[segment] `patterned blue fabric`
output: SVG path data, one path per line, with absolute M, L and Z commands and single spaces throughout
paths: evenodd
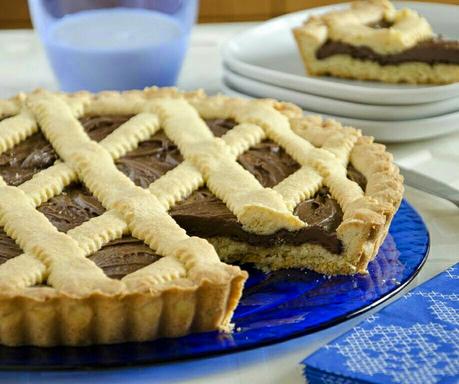
M 434 383 L 459 383 L 459 263 L 436 277 L 416 288 L 351 330 L 325 346 L 303 361 L 306 379 L 310 384 L 321 383 L 401 383 L 405 384 Z

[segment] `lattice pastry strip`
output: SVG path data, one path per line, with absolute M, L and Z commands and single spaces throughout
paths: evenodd
M 396 11 L 392 4 L 387 0 L 379 0 L 375 1 L 356 1 L 351 4 L 351 8 L 330 13 L 308 20 L 306 31 L 317 40 L 317 44 L 323 44 L 327 39 L 344 42 L 356 46 L 364 46 L 369 47 L 376 52 L 382 54 L 392 54 L 400 52 L 413 46 L 418 42 L 433 36 L 432 30 L 426 19 L 420 16 L 414 11 L 407 9 Z M 393 23 L 390 28 L 380 29 L 374 29 L 367 25 L 384 19 Z
M 318 117 L 312 117 L 301 120 L 303 124 L 295 124 L 296 118 L 292 119 L 298 130 L 295 134 L 290 127 L 289 120 L 270 106 L 265 101 L 244 103 L 239 100 L 228 106 L 223 97 L 218 97 L 211 101 L 210 113 L 206 109 L 205 103 L 191 101 L 205 117 L 223 116 L 235 118 L 238 122 L 255 124 L 263 129 L 268 137 L 282 146 L 290 156 L 314 174 L 307 180 L 303 179 L 305 170 L 301 169 L 283 181 L 278 188 L 273 188 L 279 192 L 284 193 L 283 198 L 291 211 L 294 207 L 294 202 L 301 200 L 320 187 L 323 177 L 327 178 L 326 185 L 330 184 L 340 204 L 344 210 L 349 203 L 362 197 L 364 192 L 352 181 L 345 176 L 345 170 L 353 144 L 361 134 L 357 130 L 349 128 L 344 129 L 338 123 L 324 122 Z M 310 127 L 311 134 L 306 136 L 308 141 L 301 139 L 303 132 L 299 132 L 298 125 L 306 125 Z M 323 149 L 317 149 L 311 143 L 323 146 Z M 287 192 L 297 190 L 293 195 Z M 303 180 L 301 187 L 298 181 Z M 324 131 L 330 133 L 324 135 Z M 328 177 L 332 174 L 337 176 Z
M 12 147 L 20 142 L 38 130 L 38 127 L 34 119 L 27 110 L 23 110 L 21 113 L 15 116 L 7 118 L 1 121 L 0 122 L 0 153 L 1 153 Z
M 45 134 L 62 157 L 77 170 L 82 181 L 107 208 L 113 208 L 119 211 L 124 217 L 133 235 L 143 240 L 160 254 L 174 256 L 185 264 L 193 267 L 195 258 L 211 262 L 219 261 L 214 249 L 210 245 L 206 246 L 205 240 L 189 238 L 183 229 L 178 226 L 166 212 L 157 199 L 144 189 L 135 186 L 131 180 L 117 170 L 110 155 L 104 150 L 102 146 L 90 141 L 84 132 L 82 127 L 66 108 L 65 104 L 58 99 L 50 101 L 51 97 L 41 98 L 31 105 Z M 71 141 L 65 140 L 65 136 L 60 129 L 60 124 L 65 124 L 72 132 Z M 116 188 L 107 189 L 106 185 L 116 185 Z M 195 242 L 201 243 L 201 247 L 196 247 Z M 195 247 L 199 252 L 191 252 Z
M 299 140 L 298 136 L 293 133 L 290 127 L 288 118 L 275 110 L 265 103 L 259 102 L 254 102 L 241 107 L 235 112 L 236 118 L 239 122 L 256 124 L 263 128 L 267 136 L 285 149 L 288 154 L 301 164 L 306 164 L 305 159 L 309 158 L 307 154 L 310 150 L 314 148 L 310 143 L 305 140 Z
M 352 150 L 356 142 L 360 136 L 360 133 L 356 129 L 347 127 L 340 127 L 338 131 L 332 135 L 326 140 L 322 146 L 322 149 L 326 150 L 334 154 L 343 167 L 346 167 L 349 162 L 349 157 Z M 326 121 L 325 124 L 330 123 L 330 121 Z M 334 122 L 332 123 L 340 125 L 338 124 L 340 123 Z
M 34 202 L 35 206 L 39 206 L 53 197 L 61 193 L 65 187 L 72 182 L 77 180 L 77 175 L 75 171 L 69 168 L 67 164 L 57 161 L 54 165 L 36 174 L 29 180 L 17 187 L 27 194 Z
M 299 119 L 291 119 L 291 129 L 299 136 L 310 142 L 314 145 L 334 154 L 343 167 L 347 166 L 351 152 L 355 144 L 361 136 L 359 131 L 350 127 L 343 127 L 339 122 L 331 120 L 324 120 L 319 116 L 312 115 Z M 326 168 L 327 163 L 326 160 L 324 163 Z
M 123 124 L 114 132 L 101 141 L 101 145 L 116 159 L 122 156 L 127 152 L 137 146 L 139 142 L 147 139 L 159 129 L 159 126 L 157 117 L 149 114 L 142 114 L 134 117 Z M 28 194 L 34 201 L 37 207 L 52 197 L 58 195 L 68 185 L 77 179 L 77 173 L 66 164 L 58 160 L 56 164 L 34 175 L 33 178 L 23 183 L 19 188 Z
M 157 116 L 149 113 L 141 113 L 136 115 L 122 125 L 116 130 L 101 141 L 100 144 L 108 151 L 112 158 L 116 159 L 121 157 L 131 150 L 137 147 L 139 142 L 146 140 L 160 128 L 159 124 L 159 120 Z
M 173 206 L 176 202 L 185 198 L 204 183 L 203 177 L 198 169 L 185 159 L 182 163 L 155 181 L 149 186 L 150 192 L 157 196 L 157 197 L 166 210 Z M 131 99 L 127 103 L 119 94 L 108 92 L 100 95 L 91 105 L 88 112 L 97 115 L 119 113 L 119 108 L 122 108 L 122 112 L 126 114 L 132 114 L 141 110 L 150 110 L 155 108 L 155 104 L 148 103 L 144 97 L 135 92 L 130 95 Z M 265 136 L 264 132 L 260 127 L 250 124 L 240 124 L 225 134 L 222 138 L 229 146 L 233 157 L 235 158 L 251 146 L 260 142 Z M 193 92 L 188 95 L 192 97 L 199 95 L 203 96 L 201 92 Z M 173 96 L 177 96 L 176 92 L 168 92 Z
M 146 106 L 150 100 L 154 100 L 159 98 L 186 99 L 200 99 L 205 98 L 205 93 L 201 90 L 186 92 L 181 92 L 172 88 L 159 88 L 154 87 L 141 90 L 136 90 L 126 91 L 121 93 L 113 91 L 107 91 L 101 92 L 93 96 L 90 103 L 85 106 L 85 115 L 90 116 L 125 115 L 134 115 L 143 112 L 147 112 L 149 108 Z
M 353 144 L 357 139 L 359 135 L 358 131 L 351 129 L 346 130 L 342 128 L 334 130 L 332 134 L 322 142 L 323 148 L 316 148 L 293 132 L 287 118 L 277 113 L 265 104 L 260 103 L 253 107 L 239 108 L 238 116 L 240 120 L 253 122 L 263 127 L 268 137 L 277 142 L 299 163 L 304 166 L 313 167 L 318 173 L 309 180 L 301 184 L 301 188 L 297 189 L 299 185 L 298 180 L 302 180 L 300 175 L 296 178 L 295 173 L 282 182 L 281 190 L 296 190 L 295 198 L 289 197 L 289 206 L 303 196 L 307 196 L 312 191 L 320 186 L 320 176 L 324 178 L 325 185 L 330 187 L 332 193 L 337 199 L 344 211 L 351 202 L 363 196 L 363 192 L 357 184 L 347 178 L 345 170 Z
M 318 173 L 310 168 L 311 164 L 317 166 L 317 159 L 323 158 L 322 164 L 322 172 L 327 178 L 327 183 L 336 195 L 344 210 L 348 204 L 361 197 L 363 193 L 357 184 L 347 179 L 344 167 L 347 163 L 353 144 L 358 139 L 358 131 L 351 129 L 345 130 L 341 127 L 323 142 L 324 150 L 318 150 L 305 141 L 301 141 L 290 129 L 288 120 L 283 116 L 275 112 L 264 103 L 252 103 L 245 108 L 239 104 L 236 115 L 229 113 L 230 117 L 234 117 L 239 121 L 255 123 L 264 128 L 271 139 L 280 143 L 293 158 L 307 167 L 307 172 L 303 169 L 287 178 L 274 190 L 281 193 L 290 211 L 301 201 L 317 191 L 320 186 L 322 178 Z M 231 191 L 233 196 L 238 196 L 229 186 L 225 186 L 226 191 Z M 223 151 L 217 149 L 211 158 L 214 158 Z M 235 208 L 229 205 L 230 209 L 236 213 Z M 232 181 L 234 176 L 227 178 Z M 308 173 L 308 179 L 303 178 Z M 224 174 L 229 174 L 227 169 Z M 222 111 L 214 112 L 222 114 Z M 328 177 L 331 173 L 334 177 Z M 207 149 L 206 153 L 212 152 Z M 218 174 L 222 174 L 219 169 Z
M 304 224 L 288 210 L 281 196 L 271 189 L 262 187 L 256 178 L 235 161 L 228 147 L 223 140 L 214 137 L 207 126 L 201 119 L 196 110 L 183 100 L 157 100 L 156 105 L 164 131 L 178 146 L 185 158 L 189 159 L 202 173 L 210 190 L 227 204 L 247 230 L 259 233 L 272 233 L 281 228 L 286 228 L 290 230 L 301 228 Z M 183 130 L 184 123 L 188 125 L 187 130 Z
M 94 218 L 86 222 L 79 226 L 68 231 L 67 235 L 75 241 L 82 250 L 85 256 L 89 256 L 98 250 L 105 244 L 112 240 L 120 238 L 123 233 L 127 232 L 127 225 L 116 211 L 108 211 L 102 215 Z M 41 260 L 36 258 L 30 253 L 25 253 L 4 262 L 0 269 L 0 285 L 3 289 L 8 290 L 29 287 L 42 282 L 47 276 L 48 270 L 45 264 Z
M 105 244 L 112 240 L 120 238 L 123 233 L 127 232 L 127 225 L 116 211 L 108 211 L 102 215 L 94 218 L 67 232 L 68 236 L 77 242 L 78 246 L 82 249 L 84 256 L 88 256 L 98 250 Z M 47 278 L 47 268 L 42 259 L 37 259 L 30 253 L 24 253 L 5 262 L 0 269 L 0 287 L 6 290 L 9 290 L 28 287 L 37 284 L 41 283 L 44 278 Z
M 75 228 L 69 230 L 67 234 L 76 241 L 84 252 L 85 256 L 89 256 L 99 250 L 103 245 L 119 238 L 128 231 L 128 226 L 120 214 L 114 210 L 106 212 L 100 216 L 95 217 Z
M 69 231 L 68 235 L 76 240 L 83 249 L 86 257 L 97 250 L 105 243 L 118 238 L 127 229 L 127 225 L 119 220 L 119 216 L 115 211 L 104 213 L 101 217 L 93 219 L 79 227 Z M 23 183 L 18 188 L 27 194 L 37 207 L 52 197 L 58 195 L 68 185 L 77 179 L 76 172 L 67 165 L 57 160 L 56 164 L 38 173 L 31 179 Z M 154 115 L 143 114 L 130 119 L 115 132 L 100 143 L 111 152 L 115 158 L 121 156 L 128 150 L 134 147 L 139 142 L 146 139 L 159 128 L 158 120 Z M 16 287 L 20 286 L 24 287 L 40 283 L 44 277 L 46 267 L 37 260 L 33 262 L 31 254 L 24 254 L 19 257 L 7 261 L 0 270 L 8 274 L 14 272 L 15 279 L 6 279 L 2 280 L 3 287 L 10 287 L 13 280 Z M 81 102 L 73 98 L 75 110 L 81 108 Z M 9 147 L 15 146 L 15 142 L 11 141 Z M 123 140 L 123 137 L 129 137 L 131 140 Z
M 21 94 L 9 99 L 1 99 L 0 102 L 0 119 L 2 119 L 16 115 L 20 112 L 22 105 L 23 102 L 25 98 L 25 94 Z
M 277 192 L 281 195 L 288 209 L 292 211 L 299 202 L 313 195 L 322 183 L 322 177 L 309 165 L 309 157 L 302 157 L 303 152 L 314 148 L 307 142 L 301 141 L 297 135 L 292 135 L 289 128 L 289 122 L 272 107 L 279 108 L 283 113 L 287 112 L 295 118 L 302 112 L 290 105 L 283 104 L 277 105 L 269 100 L 248 103 L 241 100 L 230 100 L 224 96 L 216 96 L 205 102 L 193 99 L 189 101 L 199 112 L 204 118 L 213 118 L 222 116 L 235 119 L 241 123 L 226 134 L 223 138 L 231 147 L 236 157 L 249 147 L 259 142 L 268 136 L 273 140 L 280 143 L 293 158 L 300 163 L 307 163 L 300 170 L 294 173 L 273 188 Z M 234 152 L 239 143 L 245 143 L 239 151 Z M 247 135 L 247 139 L 241 141 L 241 136 Z M 239 134 L 238 130 L 247 132 Z
M 24 253 L 6 261 L 6 262 L 1 265 L 0 272 L 0 290 L 3 292 L 8 292 L 32 286 L 36 284 L 40 284 L 47 275 L 47 268 L 43 262 L 30 254 Z
M 87 259 L 75 241 L 65 234 L 59 232 L 48 220 L 43 214 L 36 210 L 34 204 L 26 194 L 17 188 L 7 186 L 1 188 L 0 201 L 0 223 L 8 235 L 15 240 L 25 252 L 33 255 L 43 262 L 50 270 L 48 280 L 54 287 L 70 294 L 89 293 L 97 289 L 113 294 L 121 288 L 119 283 L 108 278 L 94 263 Z M 84 287 L 80 286 L 83 276 L 87 280 Z M 43 245 L 43 238 L 47 239 L 47 243 Z
M 235 159 L 251 147 L 259 143 L 264 139 L 265 139 L 266 135 L 262 128 L 255 124 L 251 124 L 243 123 L 244 124 L 239 124 L 234 127 L 223 136 L 222 139 L 229 147 L 230 151 Z
M 290 119 L 290 126 L 292 131 L 309 142 L 316 147 L 322 147 L 329 138 L 339 132 L 342 128 L 341 124 L 335 121 L 328 123 L 328 119 L 324 121 L 320 115 L 310 115 L 302 117 Z
M 204 101 L 192 97 L 188 100 L 205 118 L 218 117 L 233 118 L 240 122 L 249 124 L 246 129 L 249 130 L 250 126 L 262 126 L 266 133 L 261 134 L 262 138 L 267 134 L 273 140 L 280 143 L 293 158 L 301 164 L 318 168 L 324 176 L 338 172 L 347 163 L 352 146 L 360 134 L 355 129 L 343 128 L 338 124 L 311 119 L 311 125 L 317 127 L 313 135 L 308 138 L 312 142 L 316 140 L 317 133 L 329 130 L 331 134 L 325 135 L 318 144 L 322 145 L 324 149 L 319 151 L 306 141 L 302 141 L 290 130 L 288 120 L 264 102 L 253 102 L 249 103 L 238 100 L 232 100 L 228 103 L 228 98 L 222 97 L 211 98 Z M 330 184 L 345 184 L 334 187 L 343 206 L 361 197 L 362 192 L 355 183 L 343 176 L 338 178 L 332 178 Z M 318 188 L 318 183 L 313 180 L 302 185 L 305 190 L 299 191 L 298 196 L 307 196 L 314 188 Z M 241 143 L 239 134 L 234 131 L 236 127 L 226 135 L 234 135 L 233 143 Z M 282 185 L 279 191 L 287 190 L 288 184 L 293 179 L 287 178 Z M 147 108 L 154 108 L 157 103 L 153 100 Z M 329 168 L 338 166 L 337 160 L 342 167 L 335 169 Z M 136 108 L 139 108 L 140 98 L 136 102 Z M 172 178 L 174 171 L 179 172 L 179 167 L 170 174 Z M 189 192 L 177 195 L 186 196 Z M 195 182 L 196 187 L 202 182 Z M 168 174 L 160 179 L 168 178 Z M 115 95 L 109 96 L 116 99 Z M 295 188 L 292 184 L 290 189 Z M 196 175 L 196 180 L 200 179 Z
M 322 185 L 323 179 L 312 167 L 306 165 L 301 167 L 298 171 L 295 172 L 272 188 L 282 196 L 289 210 L 293 211 L 296 206 L 302 201 L 312 197 Z
M 156 195 L 162 204 L 166 209 L 170 209 L 177 202 L 189 196 L 195 190 L 204 184 L 204 178 L 200 171 L 189 161 L 185 159 L 183 162 L 152 183 L 149 187 L 150 192 Z M 221 138 L 229 147 L 233 159 L 235 159 L 249 148 L 254 145 L 258 144 L 265 136 L 264 132 L 260 127 L 250 124 L 239 124 L 225 134 Z
M 150 289 L 155 286 L 175 280 L 186 277 L 187 273 L 187 270 L 181 262 L 175 257 L 166 256 L 162 258 L 154 263 L 147 266 L 125 276 L 122 280 L 132 291 Z
M 136 145 L 132 138 L 133 136 L 138 142 L 146 139 L 158 129 L 158 120 L 156 116 L 145 113 L 134 117 L 105 139 L 100 144 L 110 151 L 115 158 L 121 156 Z M 18 187 L 30 195 L 33 199 L 36 207 L 62 191 L 64 187 L 76 179 L 76 173 L 64 163 L 58 162 L 57 164 L 37 174 L 30 180 Z M 121 231 L 125 231 L 127 227 L 126 223 L 120 224 L 123 228 L 116 230 L 116 220 L 108 217 L 117 215 L 115 211 L 110 211 L 105 213 L 100 218 L 95 218 L 75 229 L 71 230 L 68 234 L 77 240 L 87 255 L 94 252 L 100 248 L 103 244 L 120 236 Z M 40 273 L 36 272 L 36 278 L 23 277 L 24 286 L 41 282 Z M 9 271 L 11 266 L 18 264 L 25 257 L 19 257 L 13 264 L 11 260 L 5 264 L 3 270 Z M 113 224 L 115 228 L 106 230 L 100 224 L 105 222 L 109 224 L 111 220 L 115 220 Z M 30 268 L 22 268 L 22 275 L 30 273 Z M 142 129 L 142 124 L 146 123 L 149 129 Z M 183 179 L 183 175 L 178 177 L 178 181 Z M 122 139 L 129 137 L 131 142 Z M 199 185 L 197 185 L 188 192 L 189 193 Z M 162 177 L 159 181 L 166 180 Z M 155 269 L 152 265 L 150 269 Z M 199 173 L 200 180 L 202 178 Z M 178 199 L 173 199 L 174 202 Z
M 348 206 L 353 202 L 358 199 L 363 197 L 364 193 L 361 188 L 358 184 L 352 181 L 347 178 L 345 169 L 337 169 L 337 166 L 334 172 L 330 172 L 329 175 L 324 178 L 324 184 L 328 186 L 332 195 L 333 195 L 338 202 L 342 208 L 345 214 L 348 210 Z
M 150 184 L 149 188 L 150 192 L 156 196 L 163 207 L 167 210 L 173 206 L 176 202 L 185 198 L 198 188 L 203 185 L 204 180 L 199 170 L 189 162 L 186 160 L 160 178 Z

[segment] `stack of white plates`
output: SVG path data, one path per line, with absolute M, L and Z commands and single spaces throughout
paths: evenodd
M 306 74 L 290 29 L 302 23 L 309 16 L 348 6 L 341 4 L 298 12 L 273 19 L 238 35 L 226 43 L 223 48 L 224 76 L 224 92 L 239 95 L 274 98 L 295 103 L 308 112 L 323 114 L 363 130 L 367 134 L 374 136 L 380 141 L 391 142 L 409 141 L 442 135 L 459 129 L 459 83 L 447 85 L 430 86 L 394 85 L 380 83 L 338 79 L 329 77 L 310 77 Z M 447 37 L 459 39 L 459 6 L 411 2 L 396 2 L 397 7 L 408 7 L 416 10 L 428 19 L 435 31 Z

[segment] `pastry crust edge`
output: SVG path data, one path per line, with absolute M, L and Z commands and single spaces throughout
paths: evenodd
M 194 332 L 203 332 L 215 330 L 227 331 L 231 329 L 230 320 L 241 296 L 244 283 L 249 274 L 236 267 L 228 280 L 217 283 L 204 279 L 197 283 L 184 279 L 165 284 L 154 291 L 136 292 L 111 296 L 97 292 L 86 297 L 72 297 L 59 292 L 52 288 L 33 287 L 10 293 L 4 291 L 0 296 L 0 343 L 9 346 L 33 345 L 43 347 L 50 347 L 59 345 L 74 346 L 150 341 L 162 337 L 179 337 Z

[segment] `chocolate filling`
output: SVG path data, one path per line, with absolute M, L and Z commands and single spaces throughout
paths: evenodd
M 372 28 L 373 29 L 384 29 L 392 27 L 394 23 L 390 21 L 384 20 L 386 19 L 382 19 L 378 21 L 377 22 L 368 24 L 368 26 Z
M 6 183 L 10 185 L 17 186 L 30 179 L 36 173 L 52 165 L 58 157 L 50 143 L 49 144 L 41 132 L 37 132 L 24 141 L 15 146 L 12 150 L 7 151 L 0 155 L 0 173 Z
M 396 54 L 380 54 L 365 46 L 355 46 L 342 42 L 329 40 L 317 50 L 316 55 L 317 59 L 324 59 L 339 54 L 349 55 L 356 59 L 373 61 L 383 65 L 395 65 L 407 62 L 419 62 L 432 65 L 440 63 L 447 64 L 459 64 L 459 41 L 450 41 L 439 38 L 434 38 L 420 42 L 411 48 Z
M 314 197 L 299 204 L 293 212 L 310 225 L 296 232 L 282 230 L 270 235 L 258 235 L 244 231 L 233 214 L 226 205 L 206 188 L 197 190 L 170 210 L 170 214 L 189 234 L 204 237 L 222 236 L 260 246 L 270 246 L 280 244 L 300 245 L 306 242 L 320 244 L 333 253 L 340 254 L 342 245 L 336 234 L 336 229 L 342 220 L 342 212 L 336 201 L 331 197 L 327 188 L 323 186 Z M 179 164 L 183 159 L 176 146 L 161 131 L 115 162 L 116 166 L 139 186 L 146 187 L 152 182 Z M 42 134 L 36 133 L 15 147 L 0 156 L 0 173 L 9 185 L 18 185 L 29 179 L 36 173 L 52 165 L 58 156 Z M 59 230 L 65 232 L 94 217 L 101 215 L 105 210 L 98 200 L 80 183 L 74 183 L 64 189 L 63 193 L 49 200 L 38 208 Z M 141 241 L 129 236 L 109 243 L 89 258 L 98 264 L 109 277 L 120 278 L 157 260 L 159 256 Z M 282 148 L 272 141 L 266 140 L 247 151 L 238 158 L 238 162 L 255 176 L 264 187 L 272 187 L 297 170 L 299 166 Z M 93 140 L 100 141 L 126 121 L 129 117 L 109 116 L 85 118 L 81 120 L 87 132 Z M 0 263 L 21 253 L 20 248 L 0 229 Z M 236 124 L 233 120 L 213 119 L 206 122 L 214 134 L 220 137 Z M 364 186 L 367 182 L 361 174 L 352 167 L 348 167 L 348 177 Z
M 350 163 L 349 164 L 347 168 L 347 178 L 357 183 L 364 191 L 366 190 L 367 180 L 365 176 L 361 173 Z
M 333 253 L 341 253 L 341 244 L 336 235 L 336 229 L 342 220 L 342 211 L 336 201 L 329 196 L 328 189 L 324 187 L 317 193 L 315 197 L 304 201 L 295 208 L 295 214 L 310 225 L 295 232 L 282 230 L 270 235 L 260 235 L 244 231 L 237 219 L 221 200 L 216 197 L 206 188 L 202 188 L 193 193 L 189 197 L 172 208 L 171 215 L 189 234 L 204 237 L 224 236 L 254 245 L 267 247 L 280 244 L 300 245 L 306 242 L 320 244 Z
M 15 241 L 6 234 L 3 230 L 4 229 L 0 229 L 0 264 L 1 264 L 7 261 L 7 260 L 17 256 L 23 253 L 20 248 L 15 242 Z
M 119 159 L 115 163 L 117 168 L 127 175 L 136 184 L 145 188 L 152 182 L 176 166 L 183 161 L 183 159 L 178 149 L 165 135 L 162 131 L 159 131 L 148 140 L 141 142 L 138 147 Z M 99 141 L 111 133 L 123 123 L 128 120 L 128 117 L 112 116 L 106 117 L 87 117 L 82 119 L 83 124 L 90 137 L 95 141 Z
M 124 236 L 120 239 L 112 241 L 104 246 L 98 251 L 91 255 L 89 259 L 95 262 L 99 267 L 103 269 L 105 274 L 110 277 L 120 279 L 126 275 L 155 262 L 160 258 L 152 249 L 141 241 L 130 236 Z

